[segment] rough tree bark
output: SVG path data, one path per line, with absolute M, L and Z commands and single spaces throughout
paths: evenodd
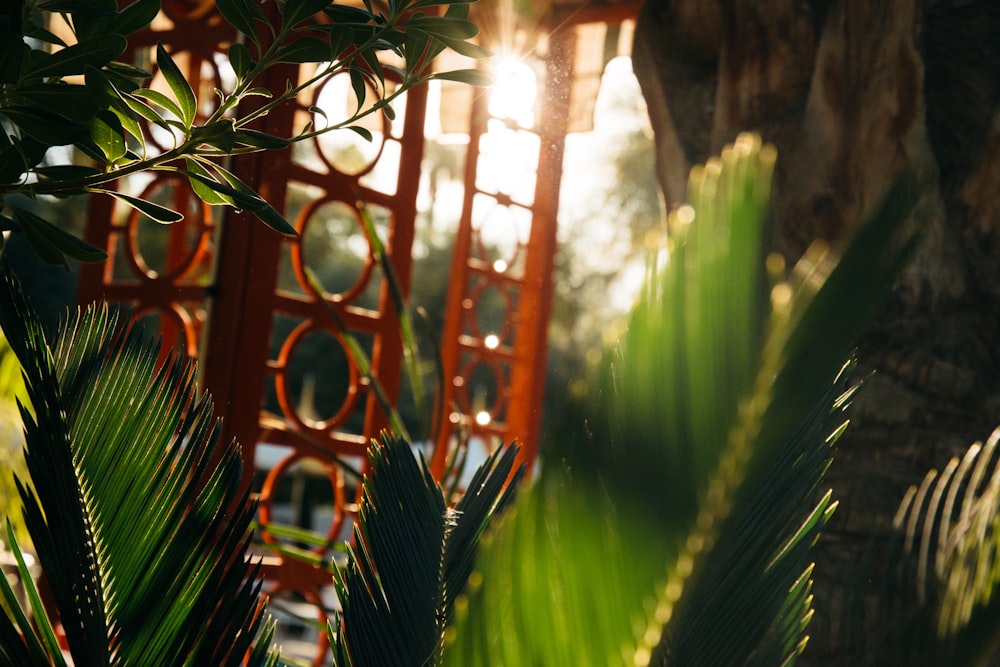
M 992 0 L 902 1 L 868 0 L 647 0 L 639 16 L 633 62 L 648 104 L 657 144 L 659 178 L 669 204 L 681 200 L 688 167 L 715 153 L 741 130 L 756 130 L 778 147 L 773 246 L 793 261 L 814 238 L 835 239 L 863 220 L 901 168 L 913 169 L 923 183 L 913 222 L 925 228 L 926 240 L 875 323 L 859 343 L 860 372 L 878 371 L 853 408 L 852 425 L 839 447 L 829 480 L 842 503 L 817 553 L 816 615 L 806 656 L 807 664 L 910 664 L 902 653 L 880 654 L 879 643 L 898 650 L 905 619 L 884 619 L 874 612 L 874 597 L 856 598 L 858 573 L 872 546 L 872 534 L 883 536 L 905 488 L 976 440 L 984 439 L 1000 421 L 1000 241 L 1000 119 L 1000 4 Z

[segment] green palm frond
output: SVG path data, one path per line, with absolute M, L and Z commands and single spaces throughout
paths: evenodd
M 15 526 L 17 538 L 25 545 L 30 539 L 23 527 L 20 498 L 13 480 L 15 476 L 26 477 L 26 472 L 21 452 L 24 443 L 19 412 L 17 406 L 17 399 L 26 400 L 24 385 L 17 359 L 5 338 L 0 334 L 0 524 L 9 519 Z M 0 543 L 6 542 L 6 535 L 0 535 Z
M 446 504 L 445 495 L 422 461 L 420 465 L 404 440 L 387 435 L 368 450 L 372 469 L 363 483 L 363 499 L 346 568 L 337 572 L 335 580 L 342 608 L 332 642 L 336 664 L 345 667 L 434 664 L 447 624 L 451 619 L 456 600 L 472 571 L 479 540 L 491 519 L 510 503 L 525 471 L 521 466 L 514 472 L 517 447 L 500 448 L 478 469 L 462 499 L 452 509 Z
M 890 243 L 908 213 L 908 197 L 898 188 L 840 256 L 813 250 L 788 280 L 767 281 L 763 239 L 774 151 L 744 135 L 718 159 L 693 172 L 688 191 L 692 204 L 672 214 L 673 246 L 667 264 L 651 278 L 631 318 L 617 356 L 606 366 L 603 401 L 595 408 L 590 441 L 564 443 L 557 453 L 569 466 L 545 465 L 538 484 L 505 519 L 482 552 L 480 582 L 463 603 L 445 665 L 624 665 L 671 664 L 677 651 L 677 664 L 779 663 L 795 660 L 810 613 L 808 549 L 831 510 L 829 498 L 816 493 L 830 457 L 830 441 L 841 429 L 842 385 L 833 386 L 855 339 L 913 243 Z M 738 559 L 743 569 L 725 570 Z
M 996 429 L 985 444 L 975 442 L 961 458 L 952 458 L 942 471 L 930 470 L 920 485 L 910 487 L 901 503 L 893 522 L 902 550 L 900 573 L 910 597 L 904 603 L 915 601 L 917 607 L 925 610 L 930 628 L 926 635 L 936 636 L 955 664 L 971 664 L 994 651 L 1000 643 L 1000 598 L 995 594 L 1000 578 L 1000 429 Z
M 61 665 L 63 658 L 51 641 L 53 614 L 58 614 L 75 665 L 240 665 L 252 649 L 270 641 L 256 565 L 244 556 L 254 509 L 247 491 L 240 491 L 241 460 L 237 444 L 221 445 L 209 398 L 196 390 L 194 365 L 177 358 L 158 365 L 156 344 L 142 340 L 139 332 L 118 322 L 106 307 L 93 307 L 74 318 L 51 344 L 12 276 L 5 272 L 0 290 L 0 323 L 22 366 L 32 410 L 22 409 L 26 441 L 25 456 L 33 492 L 20 483 L 27 525 L 53 601 L 53 609 L 33 608 L 39 630 L 5 614 L 0 619 L 0 662 L 11 665 Z

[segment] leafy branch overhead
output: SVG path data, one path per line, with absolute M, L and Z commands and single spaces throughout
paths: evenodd
M 213 99 L 199 99 L 174 57 L 160 44 L 151 55 L 166 87 L 152 86 L 154 73 L 126 61 L 129 36 L 148 27 L 160 10 L 160 0 L 138 0 L 119 10 L 116 0 L 50 0 L 37 5 L 31 0 L 15 0 L 8 36 L 0 45 L 0 230 L 22 232 L 46 261 L 61 264 L 67 257 L 82 261 L 101 261 L 105 252 L 69 235 L 37 215 L 29 200 L 45 195 L 60 197 L 85 193 L 108 195 L 165 225 L 181 220 L 182 215 L 154 202 L 114 191 L 117 178 L 143 172 L 171 172 L 186 178 L 195 194 L 208 204 L 249 211 L 278 233 L 295 234 L 294 228 L 252 188 L 219 162 L 221 157 L 278 149 L 328 132 L 349 129 L 371 139 L 371 134 L 357 122 L 376 112 L 393 118 L 392 103 L 407 90 L 436 78 L 481 85 L 487 81 L 481 69 L 433 72 L 432 60 L 446 49 L 477 59 L 487 53 L 472 42 L 479 30 L 468 18 L 470 2 L 454 0 L 389 2 L 384 14 L 368 3 L 361 7 L 334 4 L 328 0 L 292 0 L 259 3 L 252 0 L 220 0 L 215 6 L 237 33 L 225 54 L 236 78 L 232 84 L 215 90 Z M 357 106 L 346 119 L 316 127 L 309 121 L 292 136 L 276 136 L 254 129 L 253 124 L 304 91 L 338 74 L 349 77 Z M 276 91 L 262 85 L 266 74 L 281 64 L 298 65 L 305 74 Z M 72 147 L 86 158 L 86 164 L 52 163 L 50 147 Z M 321 108 L 312 107 L 313 117 L 327 119 Z

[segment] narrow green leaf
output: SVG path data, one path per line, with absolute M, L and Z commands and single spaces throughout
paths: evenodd
M 371 132 L 367 129 L 361 126 L 352 125 L 347 127 L 346 129 L 353 131 L 365 139 L 369 142 L 373 140 L 373 136 Z
M 25 74 L 23 79 L 57 76 L 66 76 L 82 74 L 87 66 L 101 67 L 123 53 L 127 45 L 125 38 L 117 34 L 108 34 L 99 39 L 94 39 L 72 45 L 46 57 L 39 65 Z
M 40 652 L 53 665 L 65 667 L 65 662 L 52 623 L 46 611 L 40 595 L 10 522 L 7 520 L 7 538 L 9 547 L 15 558 L 18 571 L 18 577 L 24 589 L 33 617 L 31 623 L 28 623 L 19 607 L 19 601 L 10 606 L 17 610 L 18 624 L 25 620 L 21 630 L 29 640 L 29 646 L 37 656 Z M 35 628 L 40 632 L 45 648 L 39 642 Z
M 64 40 L 40 25 L 31 24 L 30 28 L 25 31 L 25 37 L 38 40 L 42 42 L 63 47 L 67 46 Z
M 330 42 L 316 37 L 302 37 L 282 47 L 278 53 L 278 61 L 289 63 L 323 63 L 331 61 L 334 56 L 331 50 Z
M 273 97 L 273 93 L 269 89 L 261 87 L 255 87 L 247 90 L 244 94 L 244 96 L 258 96 L 263 97 L 269 99 Z
M 82 262 L 91 263 L 100 262 L 106 259 L 107 255 L 103 250 L 72 235 L 35 214 L 22 208 L 13 207 L 13 216 L 23 231 L 32 238 L 42 241 L 49 247 L 63 255 Z M 55 263 L 64 263 L 61 257 Z
M 197 161 L 187 156 L 185 160 L 187 168 L 186 174 L 193 190 L 198 197 L 207 203 L 214 206 L 221 205 L 234 205 L 232 197 L 221 193 L 218 188 L 219 184 L 205 167 Z
M 171 224 L 183 220 L 183 215 L 170 209 L 146 200 L 141 199 L 133 196 L 107 190 L 103 190 L 95 189 L 94 192 L 100 192 L 111 196 L 119 200 L 142 213 L 153 220 L 162 224 Z
M 282 10 L 284 27 L 291 28 L 303 21 L 312 17 L 331 4 L 332 0 L 287 0 Z
M 180 111 L 180 118 L 188 130 L 192 127 L 197 111 L 197 102 L 192 88 L 176 64 L 162 45 L 158 42 L 156 51 L 157 57 L 157 64 L 175 97 Z
M 123 94 L 122 98 L 124 102 L 133 113 L 151 123 L 169 132 L 170 128 L 166 121 L 150 106 L 134 95 L 128 94 Z
M 249 211 L 270 228 L 282 234 L 293 236 L 299 235 L 294 227 L 279 213 L 253 190 L 232 173 L 218 165 L 213 165 L 213 169 L 227 182 L 228 186 L 212 180 L 202 181 L 209 187 L 232 198 L 234 206 L 239 209 Z
M 121 123 L 116 115 L 109 111 L 102 111 L 95 116 L 91 124 L 90 135 L 95 144 L 100 148 L 104 155 L 106 164 L 113 165 L 125 155 L 126 149 L 124 133 Z
M 121 77 L 137 79 L 147 79 L 152 77 L 153 73 L 135 65 L 116 61 L 112 61 L 105 66 L 106 70 Z
M 101 17 L 111 17 L 115 16 L 117 12 L 113 3 L 98 1 L 76 0 L 46 0 L 38 4 L 38 8 L 44 11 L 72 14 L 80 16 Z
M 431 75 L 432 79 L 457 82 L 474 86 L 483 87 L 488 87 L 495 83 L 494 77 L 486 70 L 480 69 L 462 69 L 443 72 L 436 72 Z
M 400 330 L 404 362 L 412 393 L 416 414 L 424 416 L 426 399 L 423 388 L 424 384 L 420 369 L 420 355 L 410 313 L 409 305 L 394 265 L 379 236 L 373 220 L 366 207 L 362 206 L 360 210 L 360 218 L 374 256 L 379 261 L 387 280 Z
M 228 57 L 231 65 L 238 78 L 242 81 L 253 68 L 255 64 L 248 48 L 241 42 L 233 42 L 228 49 Z
M 492 54 L 489 50 L 475 44 L 458 39 L 445 35 L 430 33 L 434 39 L 439 41 L 452 50 L 461 55 L 475 59 L 482 59 L 490 57 Z
M 349 69 L 349 74 L 352 87 L 356 100 L 357 105 L 359 110 L 363 108 L 367 97 L 367 84 L 364 72 L 358 64 L 352 62 Z
M 80 123 L 51 110 L 26 107 L 0 107 L 0 114 L 4 115 L 16 126 L 32 138 L 49 146 L 57 146 L 73 144 L 87 135 L 88 129 Z
M 128 35 L 148 26 L 160 11 L 160 0 L 137 0 L 120 11 L 114 21 L 114 31 L 124 35 Z
M 373 18 L 372 13 L 363 8 L 337 4 L 330 4 L 322 10 L 333 24 L 362 25 L 366 26 L 370 24 Z
M 263 149 L 271 150 L 280 149 L 286 147 L 290 144 L 289 140 L 262 132 L 255 130 L 245 129 L 236 131 L 235 138 L 238 143 Z
M 475 23 L 457 15 L 453 14 L 442 16 L 433 16 L 424 14 L 416 17 L 407 22 L 407 29 L 420 31 L 435 36 L 444 36 L 454 40 L 467 40 L 479 35 L 479 28 Z
M 130 94 L 136 97 L 146 99 L 159 106 L 173 115 L 178 119 L 182 119 L 182 112 L 178 104 L 162 93 L 152 89 L 139 89 Z
M 10 91 L 10 98 L 24 98 L 30 101 L 32 107 L 44 109 L 56 110 L 74 120 L 89 120 L 90 116 L 96 111 L 96 107 L 88 97 L 86 87 L 59 81 L 33 84 L 22 84 Z
M 6 612 L 0 620 L 0 625 L 9 622 L 2 634 L 5 646 L 14 664 L 47 664 L 50 659 L 25 612 L 21 607 L 22 602 L 12 589 L 10 580 L 5 576 L 0 578 L 0 592 L 3 598 L 3 611 Z M 17 555 L 22 553 L 11 520 L 6 518 L 6 543 L 11 545 L 10 551 L 18 562 Z M 35 584 L 30 576 L 23 585 L 35 589 Z M 40 618 L 41 623 L 50 624 L 47 615 Z M 16 367 L 16 372 L 20 377 L 20 369 Z M 13 359 L 14 355 L 4 355 Z M 29 600 L 32 594 L 28 592 Z M 15 359 L 14 366 L 18 366 Z
M 260 42 L 257 36 L 254 21 L 254 12 L 252 7 L 252 3 L 247 0 L 216 0 L 216 6 L 223 18 L 241 33 L 249 38 L 259 47 Z
M 38 167 L 32 171 L 42 177 L 57 180 L 73 180 L 103 173 L 100 169 L 81 165 L 55 165 L 53 166 Z
M 206 144 L 216 147 L 227 153 L 231 151 L 235 142 L 235 129 L 232 120 L 228 119 L 223 119 L 207 125 L 194 127 L 191 132 L 191 139 Z

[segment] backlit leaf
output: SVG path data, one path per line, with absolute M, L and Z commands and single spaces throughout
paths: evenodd
M 177 101 L 180 112 L 180 119 L 189 130 L 194 121 L 197 109 L 196 99 L 193 90 L 181 71 L 163 46 L 158 42 L 156 51 L 157 55 L 157 64 Z
M 107 164 L 112 165 L 119 159 L 125 155 L 126 147 L 123 128 L 121 122 L 115 114 L 109 111 L 100 111 L 94 118 L 91 123 L 90 135 L 95 144 L 100 148 L 104 155 Z
M 204 166 L 194 159 L 185 158 L 189 182 L 196 195 L 205 202 L 213 206 L 224 205 L 234 205 L 233 198 L 219 191 L 220 184 Z
M 178 119 L 182 118 L 182 113 L 180 107 L 172 100 L 161 92 L 151 89 L 140 89 L 130 93 L 136 97 L 147 99 L 151 102 L 159 106 L 174 115 Z
M 183 219 L 183 215 L 168 208 L 140 198 L 125 194 L 106 190 L 95 190 L 95 192 L 101 192 L 109 195 L 119 200 L 142 213 L 153 220 L 162 224 L 171 224 L 179 221 Z

